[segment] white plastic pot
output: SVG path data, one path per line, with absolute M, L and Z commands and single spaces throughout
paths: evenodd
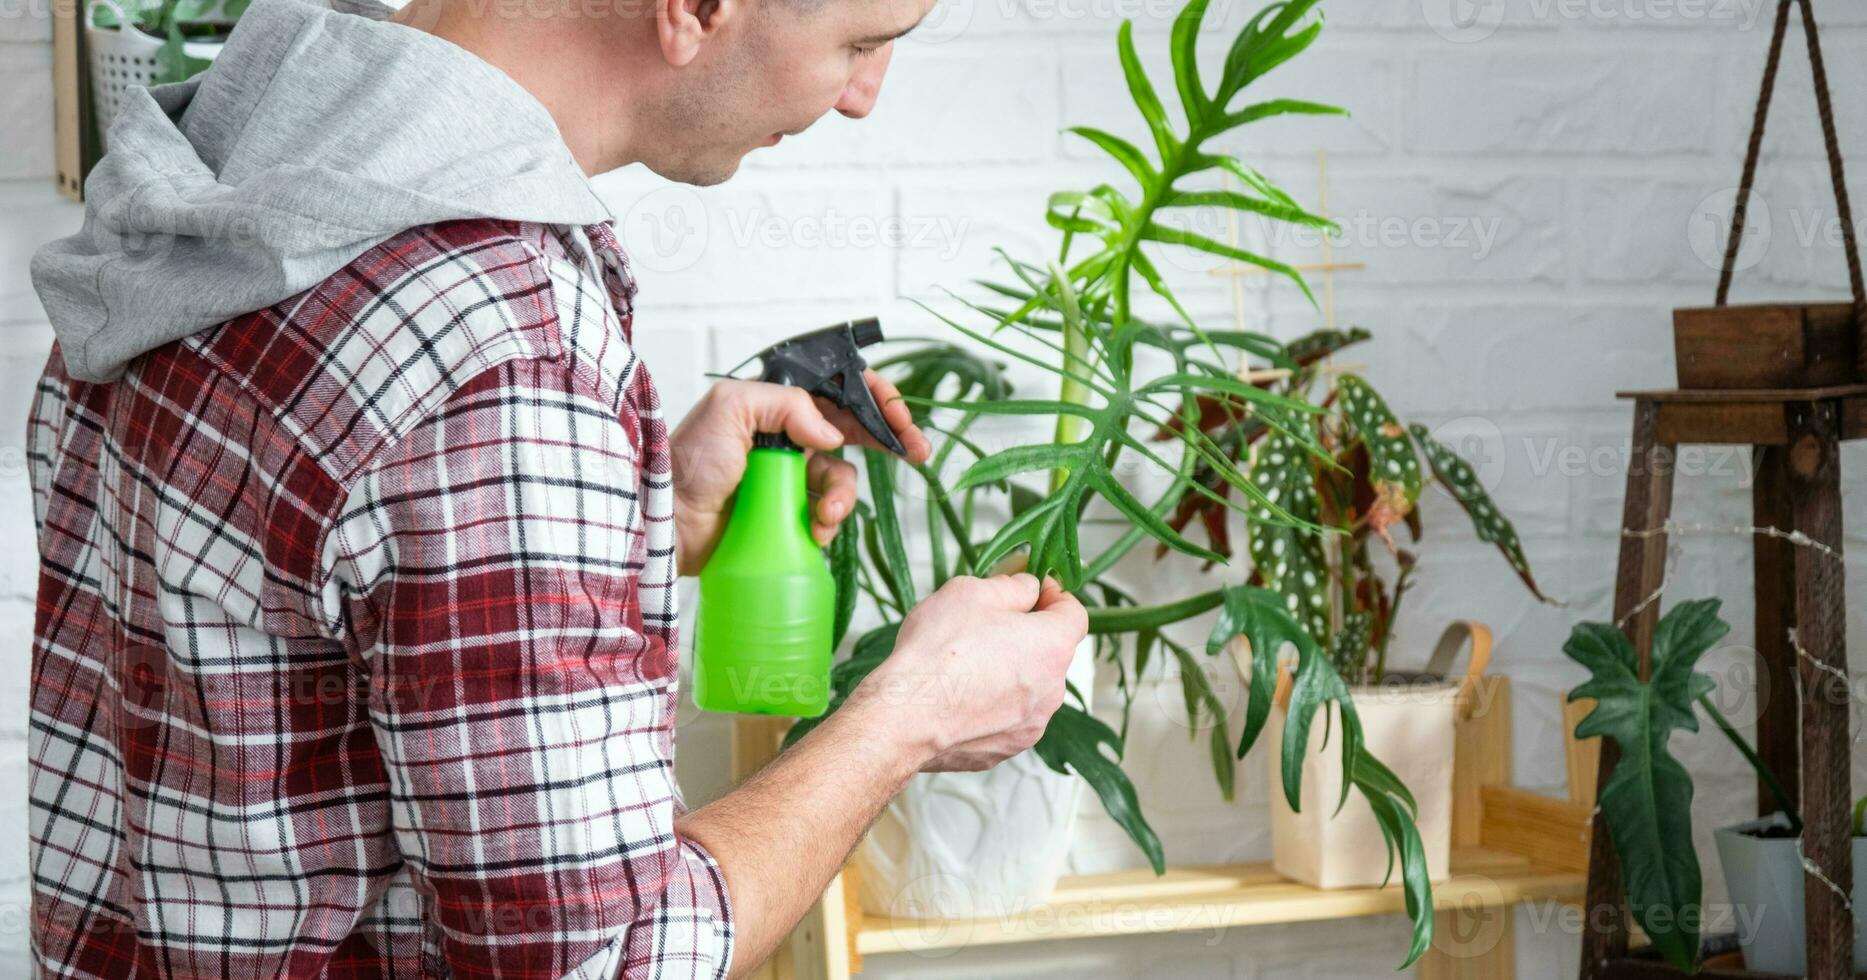
M 920 774 L 886 807 L 857 849 L 859 898 L 866 914 L 909 919 L 962 919 L 1008 915 L 1038 907 L 1050 900 L 1067 858 L 1084 783 L 1078 776 L 1057 774 L 1028 751 L 985 772 Z M 1092 636 L 1079 645 L 1067 675 L 1075 689 L 1087 699 L 1094 688 L 1095 648 Z
M 1749 832 L 1766 828 L 1789 826 L 1786 816 L 1779 814 L 1717 830 L 1715 838 L 1747 970 L 1800 977 L 1807 972 L 1804 870 L 1796 838 L 1760 838 Z M 1855 972 L 1867 971 L 1867 932 L 1863 932 L 1863 911 L 1867 909 L 1867 837 L 1852 838 L 1853 879 L 1850 885 L 1850 900 L 1855 911 Z
M 1363 729 L 1367 749 L 1395 772 L 1418 802 L 1417 822 L 1431 881 L 1449 878 L 1456 724 L 1460 706 L 1488 665 L 1492 637 L 1483 625 L 1460 622 L 1448 627 L 1424 673 L 1408 675 L 1390 673 L 1390 684 L 1352 688 L 1350 694 Z M 1325 720 L 1320 711 L 1312 723 L 1300 790 L 1300 810 L 1292 810 L 1282 786 L 1281 757 L 1289 678 L 1283 675 L 1267 728 L 1274 867 L 1280 876 L 1314 887 L 1328 889 L 1380 886 L 1388 877 L 1389 859 L 1383 834 L 1370 808 L 1354 789 L 1339 810 L 1345 776 L 1342 764 L 1340 716 Z M 1472 645 L 1470 664 L 1463 676 L 1451 674 L 1452 663 L 1468 638 Z
M 109 126 L 132 86 L 148 87 L 153 84 L 158 69 L 157 54 L 165 41 L 133 26 L 131 15 L 115 0 L 88 0 L 84 9 L 93 96 L 100 139 L 106 141 Z M 222 40 L 192 40 L 184 43 L 183 49 L 189 56 L 212 61 L 224 45 Z M 118 28 L 96 27 L 96 13 L 101 8 L 109 8 L 117 18 Z

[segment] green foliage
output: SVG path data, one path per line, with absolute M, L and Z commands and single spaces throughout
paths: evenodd
M 1593 698 L 1597 705 L 1575 728 L 1576 738 L 1603 736 L 1613 739 L 1622 755 L 1597 799 L 1623 870 L 1629 907 L 1657 950 L 1672 964 L 1690 970 L 1697 964 L 1701 900 L 1701 875 L 1693 842 L 1690 810 L 1693 792 L 1692 778 L 1667 750 L 1673 730 L 1698 731 L 1694 705 L 1715 687 L 1712 678 L 1695 670 L 1700 658 L 1729 631 L 1718 615 L 1719 600 L 1709 599 L 1679 604 L 1659 620 L 1653 635 L 1648 676 L 1642 680 L 1640 658 L 1623 631 L 1610 623 L 1582 623 L 1575 628 L 1563 651 L 1591 672 L 1591 679 L 1572 690 L 1570 700 Z
M 1472 466 L 1418 425 L 1404 427 L 1377 390 L 1362 376 L 1326 372 L 1324 360 L 1371 337 L 1366 329 L 1316 331 L 1285 346 L 1282 359 L 1296 369 L 1288 379 L 1264 383 L 1270 393 L 1335 408 L 1333 412 L 1303 417 L 1297 424 L 1313 432 L 1264 434 L 1244 420 L 1216 416 L 1206 435 L 1238 464 L 1247 459 L 1250 479 L 1267 505 L 1254 500 L 1248 524 L 1249 551 L 1258 581 L 1284 596 L 1287 609 L 1330 650 L 1343 676 L 1352 682 L 1381 682 L 1392 626 L 1409 585 L 1416 555 L 1395 543 L 1390 529 L 1403 523 L 1416 543 L 1422 533 L 1417 505 L 1423 482 L 1420 455 L 1424 453 L 1438 482 L 1469 512 L 1479 539 L 1494 544 L 1537 598 L 1550 601 L 1536 586 L 1516 532 L 1478 482 Z M 1173 514 L 1169 525 L 1180 531 L 1198 517 L 1210 530 L 1215 506 L 1208 500 L 1191 500 Z M 1378 538 L 1393 556 L 1396 569 L 1390 582 L 1377 571 L 1372 548 Z M 1192 474 L 1196 483 L 1210 477 L 1203 467 Z M 1313 534 L 1318 525 L 1333 533 Z
M 1416 423 L 1410 428 L 1414 438 L 1422 448 L 1439 482 L 1460 504 L 1472 519 L 1475 532 L 1479 540 L 1496 545 L 1530 591 L 1540 599 L 1550 601 L 1537 586 L 1514 527 L 1499 511 L 1477 478 L 1474 470 L 1468 462 L 1431 436 L 1424 426 Z
M 1061 233 L 1057 252 L 1039 262 L 1007 258 L 1007 281 L 979 283 L 989 295 L 928 310 L 965 342 L 919 341 L 875 364 L 899 384 L 918 421 L 942 436 L 933 459 L 914 471 L 925 486 L 926 552 L 936 585 L 952 573 L 989 574 L 1017 561 L 1034 574 L 1055 576 L 1090 606 L 1090 629 L 1120 668 L 1124 726 L 1118 731 L 1069 704 L 1055 715 L 1035 750 L 1051 768 L 1081 775 L 1156 870 L 1166 860 L 1119 760 L 1134 688 L 1113 637 L 1132 634 L 1135 679 L 1156 659 L 1176 663 L 1190 730 L 1206 732 L 1216 782 L 1229 798 L 1238 759 L 1260 734 L 1269 716 L 1277 650 L 1294 643 L 1300 654 L 1287 733 L 1300 748 L 1319 710 L 1337 718 L 1351 787 L 1366 798 L 1400 867 L 1415 931 L 1409 963 L 1425 949 L 1432 927 L 1430 887 L 1408 792 L 1365 748 L 1345 685 L 1316 639 L 1327 634 L 1328 608 L 1301 594 L 1296 602 L 1314 636 L 1288 610 L 1292 593 L 1328 587 L 1319 536 L 1330 512 L 1317 475 L 1344 471 L 1324 411 L 1307 397 L 1308 382 L 1277 387 L 1240 380 L 1239 365 L 1251 360 L 1310 378 L 1314 359 L 1366 333 L 1335 333 L 1290 346 L 1244 330 L 1206 330 L 1189 314 L 1156 263 L 1163 251 L 1185 249 L 1269 269 L 1310 293 L 1296 269 L 1284 263 L 1174 226 L 1176 216 L 1216 208 L 1256 220 L 1333 229 L 1238 157 L 1211 148 L 1216 139 L 1259 121 L 1286 115 L 1339 115 L 1343 110 L 1299 100 L 1246 101 L 1241 92 L 1313 44 L 1322 27 L 1318 0 L 1279 0 L 1266 6 L 1232 39 L 1216 77 L 1202 79 L 1196 56 L 1207 0 L 1189 0 L 1167 40 L 1182 119 L 1172 118 L 1141 62 L 1131 24 L 1117 33 L 1116 53 L 1127 88 L 1150 136 L 1146 150 L 1098 127 L 1067 130 L 1105 153 L 1120 171 L 1116 181 L 1051 195 L 1045 220 Z M 1224 563 L 1230 546 L 1198 544 L 1181 533 L 1190 512 L 1242 517 L 1253 533 L 1253 553 L 1286 557 L 1273 590 L 1233 587 L 1146 608 L 1103 576 L 1143 540 L 1202 563 Z M 831 549 L 859 567 L 837 580 L 868 592 L 884 621 L 897 622 L 914 601 L 902 521 L 908 518 L 898 465 L 871 452 L 859 554 L 852 541 Z M 1202 669 L 1240 634 L 1252 641 L 1253 658 L 1242 739 L 1233 746 L 1224 706 Z M 834 674 L 835 707 L 886 652 L 871 632 Z M 1050 439 L 982 447 L 972 437 L 981 420 L 1001 426 L 1049 420 Z M 1162 630 L 1216 608 L 1220 613 L 1202 658 Z M 1053 385 L 1054 398 L 1013 392 L 1003 373 L 1007 364 L 1035 368 Z M 1243 464 L 1258 442 L 1279 456 L 1289 481 Z M 1166 487 L 1144 500 L 1133 491 L 1135 467 L 1156 470 Z M 1121 528 L 1112 541 L 1084 540 L 1083 527 L 1102 522 Z M 1136 314 L 1136 292 L 1159 298 L 1161 321 Z M 1284 787 L 1293 800 L 1302 774 L 1285 760 Z M 1224 174 L 1241 190 L 1201 189 Z
M 101 5 L 92 16 L 92 23 L 99 28 L 137 29 L 164 42 L 155 55 L 157 68 L 152 84 L 163 84 L 185 80 L 206 69 L 212 62 L 188 54 L 184 46 L 190 40 L 219 37 L 243 14 L 251 0 L 144 0 L 122 4 L 133 23 L 129 26 L 123 25 L 110 7 Z

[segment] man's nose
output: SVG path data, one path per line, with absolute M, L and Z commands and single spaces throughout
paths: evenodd
M 872 110 L 877 100 L 884 75 L 891 59 L 894 46 L 892 40 L 871 56 L 862 60 L 859 70 L 852 76 L 835 106 L 836 111 L 849 118 L 858 119 L 866 117 Z

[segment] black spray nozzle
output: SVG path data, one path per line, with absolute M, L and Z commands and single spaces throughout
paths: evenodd
M 774 345 L 757 355 L 762 365 L 760 380 L 797 387 L 827 399 L 853 413 L 858 422 L 886 449 L 903 457 L 907 451 L 887 423 L 863 376 L 867 366 L 859 350 L 884 340 L 879 321 L 871 317 L 810 331 Z M 785 437 L 760 434 L 754 445 L 796 448 Z

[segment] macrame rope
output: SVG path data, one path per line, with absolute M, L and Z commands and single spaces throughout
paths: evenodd
M 1810 58 L 1815 93 L 1841 229 L 1860 340 L 1858 363 L 1862 376 L 1867 378 L 1867 289 L 1848 190 L 1818 28 L 1810 0 L 1780 0 L 1739 186 L 1717 292 L 1716 305 L 1727 305 L 1746 224 L 1770 108 L 1786 39 L 1791 5 L 1800 6 Z

